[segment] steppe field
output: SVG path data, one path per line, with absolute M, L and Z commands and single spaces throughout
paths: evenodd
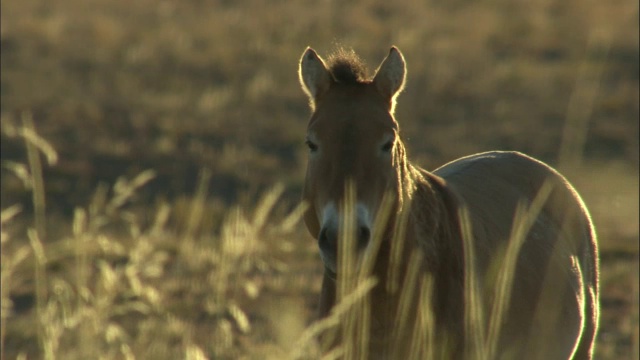
M 373 71 L 394 44 L 404 52 L 408 68 L 407 87 L 399 98 L 396 113 L 411 160 L 430 170 L 458 157 L 493 149 L 522 151 L 559 168 L 582 194 L 598 230 L 601 259 L 601 322 L 595 359 L 639 359 L 639 350 L 639 60 L 639 9 L 637 0 L 360 1 L 100 0 L 2 0 L 0 29 L 1 71 L 1 351 L 2 359 L 300 359 L 318 356 L 313 327 L 322 268 L 315 242 L 302 223 L 300 197 L 307 153 L 303 140 L 310 109 L 297 79 L 298 60 L 308 45 L 326 57 L 338 44 L 355 49 Z

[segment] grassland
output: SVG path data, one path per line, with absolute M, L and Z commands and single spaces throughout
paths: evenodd
M 399 46 L 408 61 L 408 84 L 396 111 L 412 159 L 429 169 L 460 156 L 491 149 L 520 150 L 562 168 L 589 205 L 599 233 L 602 256 L 602 318 L 597 350 L 598 359 L 638 358 L 638 237 L 639 91 L 638 2 L 629 0 L 599 2 L 584 0 L 518 2 L 511 0 L 476 2 L 364 1 L 360 2 L 258 1 L 65 0 L 57 1 L 2 1 L 0 31 L 1 66 L 2 252 L 2 358 L 212 358 L 217 359 L 294 357 L 314 316 L 321 267 L 313 241 L 299 221 L 298 201 L 304 172 L 305 153 L 303 139 L 309 109 L 297 82 L 297 62 L 307 44 L 326 55 L 338 41 L 357 50 L 373 70 L 392 44 Z

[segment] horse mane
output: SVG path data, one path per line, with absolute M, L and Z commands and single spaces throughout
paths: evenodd
M 458 212 L 459 203 L 455 195 L 448 189 L 444 180 L 435 174 L 414 166 L 403 157 L 401 166 L 403 195 L 408 197 L 402 201 L 409 201 L 413 219 L 420 227 L 416 245 L 421 248 L 425 257 L 425 265 L 431 271 L 435 271 L 442 266 L 448 266 L 451 273 L 454 277 L 463 276 L 455 270 L 463 267 L 463 258 L 455 254 L 463 254 L 461 238 L 459 233 Z M 432 256 L 439 253 L 438 257 Z
M 367 67 L 360 57 L 357 55 L 353 49 L 347 49 L 340 47 L 331 54 L 328 59 L 328 69 L 335 81 L 340 83 L 351 84 L 361 84 L 369 82 L 367 75 Z

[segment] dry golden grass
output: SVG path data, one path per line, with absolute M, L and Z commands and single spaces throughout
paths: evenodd
M 107 358 L 236 358 L 241 350 L 262 355 L 260 348 L 238 349 L 240 339 L 253 331 L 244 303 L 258 298 L 266 287 L 271 291 L 296 286 L 286 282 L 296 280 L 282 275 L 286 267 L 278 258 L 292 251 L 290 239 L 297 230 L 303 207 L 299 205 L 273 224 L 271 214 L 283 191 L 283 186 L 276 186 L 262 198 L 250 216 L 240 209 L 230 209 L 217 237 L 197 235 L 201 222 L 210 221 L 202 210 L 207 196 L 206 190 L 207 174 L 203 173 L 199 190 L 191 205 L 188 225 L 182 233 L 171 232 L 166 225 L 171 209 L 167 204 L 160 204 L 151 225 L 141 229 L 135 215 L 126 209 L 137 191 L 154 177 L 153 171 L 146 171 L 129 180 L 122 178 L 113 185 L 111 197 L 99 190 L 87 208 L 75 208 L 71 235 L 44 244 L 41 238 L 44 233 L 31 225 L 27 230 L 28 243 L 24 244 L 8 228 L 21 211 L 17 204 L 2 211 L 2 341 L 3 357 L 82 358 L 102 357 Z M 16 293 L 33 291 L 33 311 L 23 315 L 16 313 Z M 35 202 L 43 200 L 42 180 L 30 177 Z M 38 162 L 31 162 L 31 174 L 37 173 Z M 27 146 L 36 150 L 31 139 L 25 136 Z M 13 343 L 21 338 L 26 341 L 23 345 Z
M 288 239 L 299 235 L 299 224 L 304 204 L 273 220 L 273 211 L 283 192 L 282 185 L 272 188 L 256 205 L 252 215 L 237 208 L 229 210 L 216 237 L 198 234 L 209 216 L 204 212 L 210 173 L 205 170 L 201 174 L 196 193 L 190 205 L 184 230 L 178 233 L 166 227 L 172 208 L 165 203 L 158 206 L 154 219 L 146 228 L 141 228 L 136 215 L 126 209 L 137 191 L 155 177 L 154 171 L 144 171 L 132 179 L 121 178 L 113 185 L 111 197 L 100 188 L 87 208 L 75 208 L 70 237 L 43 244 L 41 237 L 47 233 L 38 229 L 38 221 L 46 221 L 43 202 L 35 207 L 34 224 L 26 229 L 27 245 L 6 230 L 22 211 L 17 204 L 2 211 L 2 342 L 3 356 L 55 358 L 194 358 L 320 358 L 322 351 L 315 339 L 321 334 L 341 333 L 342 344 L 321 358 L 367 359 L 368 293 L 378 280 L 369 276 L 376 251 L 357 261 L 354 249 L 346 247 L 356 241 L 341 241 L 338 304 L 329 318 L 309 324 L 311 317 L 304 312 L 264 305 L 260 302 L 279 290 L 295 291 L 291 265 L 280 262 L 297 246 Z M 512 241 L 502 259 L 496 259 L 502 275 L 496 279 L 496 300 L 489 314 L 484 314 L 479 289 L 470 280 L 465 290 L 467 308 L 466 329 L 478 337 L 470 339 L 466 353 L 478 359 L 492 359 L 505 305 L 498 299 L 507 299 L 513 279 L 510 275 L 522 240 L 550 191 L 544 187 L 528 209 L 523 208 L 515 215 Z M 393 329 L 397 339 L 413 333 L 407 359 L 442 358 L 449 352 L 446 345 L 435 342 L 432 315 L 427 311 L 431 280 L 420 273 L 416 262 L 402 283 L 398 321 L 417 316 L 416 329 Z M 55 150 L 35 132 L 27 119 L 21 132 L 27 147 L 31 153 L 28 179 L 35 204 L 44 200 L 42 179 L 32 175 L 40 173 L 40 152 L 50 159 L 56 159 Z M 353 190 L 346 192 L 344 224 L 341 237 L 347 240 L 355 235 Z M 32 290 L 33 310 L 26 314 L 15 314 L 16 293 Z M 412 315 L 403 311 L 416 290 L 420 295 L 422 311 Z M 470 224 L 464 211 L 460 215 L 466 247 L 472 249 Z M 473 252 L 465 252 L 469 279 L 474 279 Z M 24 347 L 12 344 L 18 334 L 25 337 Z M 381 231 L 374 228 L 372 244 L 379 244 Z M 377 222 L 382 224 L 389 211 L 382 211 Z M 401 225 L 396 231 L 400 237 L 404 230 Z M 293 301 L 289 305 L 301 307 L 302 303 Z
M 359 309 L 372 283 L 365 281 L 345 298 L 335 317 L 313 324 L 321 268 L 314 242 L 300 223 L 299 192 L 303 176 L 304 150 L 302 144 L 307 108 L 295 74 L 300 53 L 309 44 L 326 54 L 336 40 L 353 47 L 373 65 L 394 43 L 402 49 L 409 66 L 408 84 L 396 111 L 413 158 L 430 169 L 460 155 L 491 149 L 520 150 L 560 166 L 589 204 L 599 234 L 602 253 L 602 324 L 596 353 L 599 359 L 638 358 L 638 1 L 513 1 L 428 3 L 416 1 L 306 2 L 195 2 L 98 0 L 90 2 L 2 1 L 0 32 L 1 49 L 2 211 L 1 358 L 229 358 L 313 358 L 319 350 L 313 336 L 337 325 L 337 319 Z M 429 279 L 421 279 L 420 292 L 427 299 Z M 433 335 L 427 332 L 415 335 L 429 344 Z M 427 330 L 430 314 L 419 314 Z

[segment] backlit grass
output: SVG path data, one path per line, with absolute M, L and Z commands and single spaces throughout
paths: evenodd
M 306 45 L 326 54 L 336 41 L 352 47 L 372 65 L 394 44 L 400 47 L 408 60 L 408 83 L 396 110 L 411 157 L 428 170 L 462 155 L 494 149 L 522 151 L 558 166 L 582 194 L 594 217 L 602 253 L 602 314 L 597 359 L 638 358 L 638 2 L 534 1 L 524 4 L 511 1 L 434 3 L 413 1 L 309 2 L 203 2 L 72 0 L 54 2 L 27 0 L 1 2 L 1 45 L 2 275 L 2 358 L 274 358 L 313 358 L 321 351 L 313 336 L 331 328 L 365 301 L 373 280 L 360 282 L 329 320 L 314 324 L 321 270 L 315 243 L 299 221 L 298 203 L 305 162 L 303 141 L 308 109 L 296 77 L 297 62 Z M 414 332 L 416 343 L 436 341 L 432 332 Z M 422 300 L 428 298 L 430 280 L 419 279 Z M 419 314 L 421 329 L 430 329 L 431 315 Z

